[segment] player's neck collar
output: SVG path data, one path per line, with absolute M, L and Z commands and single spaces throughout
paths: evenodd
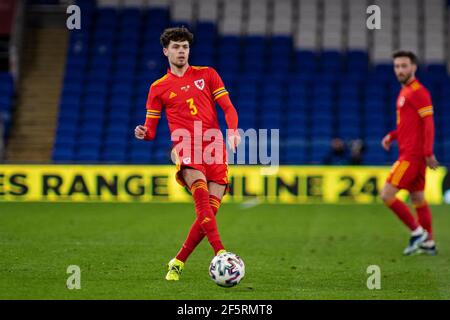
M 170 66 L 167 70 L 167 72 L 168 74 L 173 76 L 177 78 L 182 78 L 188 74 L 192 69 L 192 67 L 190 64 L 182 76 L 180 76 L 176 74 L 171 71 Z
M 407 87 L 411 86 L 412 84 L 418 82 L 417 78 L 415 76 L 414 78 L 409 80 L 405 85 Z

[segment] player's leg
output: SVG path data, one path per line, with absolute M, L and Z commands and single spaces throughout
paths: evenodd
M 227 186 L 228 185 L 219 184 L 215 182 L 210 181 L 209 183 L 208 181 L 209 195 L 209 202 L 214 215 L 215 216 L 216 216 L 220 207 L 221 203 L 221 201 L 225 193 Z M 216 254 L 220 254 L 227 251 L 224 249 L 217 251 Z
M 215 219 L 215 211 L 210 204 L 210 198 L 208 186 L 205 175 L 199 170 L 188 168 L 182 170 L 182 177 L 188 187 L 189 185 L 195 203 L 197 218 L 191 227 L 190 231 L 181 249 L 177 255 L 177 259 L 184 262 L 202 239 L 206 235 L 215 253 L 224 249 L 219 236 Z M 210 233 L 208 236 L 208 230 Z
M 191 168 L 183 168 L 181 172 L 181 176 L 185 183 L 189 188 L 193 197 L 195 205 L 195 209 L 197 216 L 196 220 L 192 226 L 188 235 L 181 249 L 175 258 L 169 262 L 169 271 L 165 278 L 168 280 L 179 280 L 179 276 L 184 268 L 184 263 L 188 257 L 205 235 L 216 253 L 224 249 L 220 239 L 214 214 L 209 203 L 209 192 L 205 175 L 199 170 Z
M 215 253 L 224 249 L 224 247 L 221 242 L 217 227 L 215 216 L 211 207 L 210 203 L 209 191 L 206 179 L 203 173 L 198 170 L 189 168 L 185 168 L 182 173 L 184 179 L 187 185 L 190 186 L 191 193 L 195 203 L 195 208 L 201 229 L 206 235 L 207 238 Z
M 426 241 L 420 245 L 421 250 L 425 253 L 432 255 L 436 255 L 437 251 L 435 243 L 433 239 L 432 230 L 432 216 L 431 211 L 425 199 L 424 191 L 416 191 L 411 193 L 411 200 L 416 210 L 419 222 L 419 223 L 428 233 L 428 237 Z
M 184 269 L 184 265 L 188 257 L 195 247 L 194 243 L 198 242 L 198 233 L 202 231 L 200 225 L 194 222 L 183 245 L 181 249 L 178 253 L 175 258 L 171 259 L 168 264 L 168 272 L 166 275 L 166 280 L 173 281 L 178 281 L 183 270 Z M 185 168 L 181 168 L 179 172 L 177 172 L 177 180 L 182 184 L 190 189 L 193 196 L 193 190 L 192 185 L 197 181 L 206 181 L 205 175 L 201 171 L 193 169 Z M 197 217 L 195 221 L 199 220 Z M 186 174 L 187 171 L 190 174 Z M 197 210 L 197 203 L 196 208 Z
M 413 252 L 417 251 L 420 245 L 425 241 L 427 237 L 427 233 L 418 223 L 415 219 L 407 205 L 402 201 L 395 197 L 399 190 L 400 189 L 388 182 L 386 182 L 381 192 L 381 197 L 387 207 L 393 211 L 397 216 L 411 231 L 411 235 L 408 246 L 405 249 L 403 253 L 406 255 L 412 254 Z
M 212 208 L 214 214 L 216 215 L 220 207 L 222 198 L 224 196 L 227 185 L 219 184 L 215 182 L 208 182 L 208 186 L 210 195 L 209 196 L 210 204 Z
M 411 201 L 415 208 L 417 213 L 419 223 L 428 233 L 428 239 L 432 239 L 431 215 L 431 213 L 427 203 L 424 196 L 424 191 L 418 191 L 416 192 L 412 192 L 411 195 Z
M 414 217 L 405 203 L 397 198 L 396 195 L 398 193 L 399 189 L 388 182 L 386 182 L 381 192 L 381 198 L 386 206 L 393 211 L 402 222 L 412 231 L 416 230 L 419 226 Z
M 196 219 L 192 225 L 188 235 L 182 247 L 178 253 L 176 257 L 179 260 L 185 262 L 193 251 L 194 251 L 198 244 L 202 241 L 206 234 L 201 227 L 198 219 Z M 214 182 L 208 182 L 209 196 L 209 201 L 213 214 L 216 215 L 220 206 L 222 198 L 225 192 L 226 185 L 221 185 Z

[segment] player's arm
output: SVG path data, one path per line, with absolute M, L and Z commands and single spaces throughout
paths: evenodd
M 145 124 L 143 125 L 138 125 L 135 129 L 135 137 L 142 140 L 153 140 L 155 137 L 158 124 L 161 117 L 162 105 L 161 101 L 157 95 L 155 90 L 152 85 L 149 91 L 146 107 L 147 110 Z
M 423 146 L 427 164 L 431 169 L 436 169 L 439 164 L 434 154 L 433 148 L 434 144 L 435 130 L 433 114 L 433 108 L 431 98 L 429 92 L 424 90 L 417 94 L 416 103 L 416 107 L 417 111 L 423 122 L 424 146 Z
M 385 136 L 384 136 L 381 143 L 383 147 L 386 151 L 389 151 L 391 145 L 393 141 L 397 139 L 397 130 L 394 130 L 390 132 Z
M 397 139 L 397 131 L 396 129 L 391 131 L 388 134 L 390 141 L 398 140 Z
M 222 80 L 216 71 L 211 67 L 210 76 L 210 89 L 215 101 L 219 104 L 224 113 L 228 129 L 228 143 L 234 152 L 235 151 L 240 142 L 240 136 L 238 130 L 238 115 L 236 110 L 230 99 L 228 91 L 226 90 Z

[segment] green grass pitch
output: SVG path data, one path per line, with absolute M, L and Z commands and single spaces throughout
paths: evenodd
M 438 256 L 417 256 L 405 257 L 401 254 L 409 236 L 407 231 L 390 211 L 379 205 L 259 205 L 246 209 L 237 204 L 224 204 L 218 214 L 219 229 L 224 243 L 228 249 L 240 255 L 246 264 L 246 276 L 238 286 L 231 288 L 220 288 L 209 279 L 208 270 L 212 252 L 206 240 L 194 252 L 187 264 L 181 281 L 175 283 L 165 281 L 166 264 L 176 253 L 184 240 L 194 216 L 193 205 L 189 204 L 25 203 L 0 203 L 0 299 L 450 299 L 450 216 L 448 206 L 433 206 L 435 234 L 440 252 Z M 81 290 L 67 290 L 66 281 L 69 276 L 66 272 L 68 265 L 78 265 L 81 270 Z M 369 290 L 366 285 L 368 265 L 378 265 L 381 270 L 381 290 Z

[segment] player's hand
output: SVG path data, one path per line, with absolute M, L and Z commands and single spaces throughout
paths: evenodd
M 228 132 L 228 136 L 227 141 L 229 146 L 233 152 L 234 153 L 236 153 L 237 148 L 240 143 L 241 139 L 240 135 L 238 131 L 239 130 L 229 130 Z
M 439 165 L 439 163 L 436 158 L 435 155 L 431 155 L 433 156 L 426 157 L 426 163 L 429 168 L 433 170 L 437 169 Z
M 145 137 L 147 129 L 146 127 L 142 125 L 137 125 L 135 129 L 135 137 L 138 139 L 143 140 Z
M 381 143 L 383 148 L 387 151 L 389 151 L 390 147 L 392 143 L 392 141 L 390 135 L 391 134 L 388 134 L 383 138 Z

